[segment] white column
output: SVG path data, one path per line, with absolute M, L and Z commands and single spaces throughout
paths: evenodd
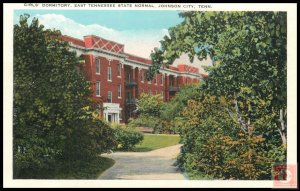
M 119 113 L 117 113 L 115 114 L 116 118 L 116 123 L 119 124 Z
M 107 121 L 107 113 L 106 112 L 104 113 L 105 121 Z

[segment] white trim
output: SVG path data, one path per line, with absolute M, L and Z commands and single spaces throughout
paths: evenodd
M 139 71 L 141 76 L 141 83 L 144 83 L 145 79 L 145 71 L 141 70 L 143 71 Z
M 100 81 L 96 81 L 96 90 L 95 88 L 96 93 L 96 97 L 101 97 L 101 82 Z M 99 84 L 99 91 L 98 93 L 97 90 L 97 86 L 98 88 L 97 84 Z M 99 96 L 98 94 L 99 93 Z
M 121 78 L 121 75 L 122 75 L 122 64 L 121 63 L 118 63 L 118 65 L 117 65 L 117 72 L 118 73 L 117 76 L 118 78 Z M 120 75 L 119 75 L 119 72 L 120 72 Z M 121 70 L 119 71 L 119 70 Z
M 122 110 L 122 108 L 120 108 L 120 104 L 118 103 L 112 103 L 104 102 L 103 105 L 104 109 L 105 108 L 103 112 L 105 117 L 105 120 L 108 121 L 108 115 L 112 115 L 112 122 L 120 123 L 121 117 L 120 119 L 120 114 Z
M 109 95 L 110 92 L 111 94 L 111 102 L 108 102 L 106 103 L 113 103 L 113 98 L 112 91 L 108 91 L 108 95 Z M 107 101 L 108 101 L 109 97 L 110 96 L 106 97 L 108 98 Z
M 127 59 L 128 57 L 127 55 L 111 52 L 102 49 L 84 48 L 86 47 L 77 46 L 72 44 L 71 46 L 70 44 L 70 48 L 73 48 L 76 52 L 78 54 L 92 54 L 96 56 L 104 56 L 110 58 L 108 59 L 113 59 L 113 58 L 117 59 L 122 58 L 123 61 L 125 65 L 129 65 L 130 66 L 148 70 L 151 65 L 140 62 L 133 60 Z M 202 76 L 199 74 L 194 73 L 190 73 L 182 72 L 184 73 L 174 71 L 166 68 L 161 68 L 160 71 L 160 73 L 177 76 L 193 77 L 197 77 L 201 79 L 202 79 Z
M 100 58 L 96 57 L 95 60 L 95 61 L 96 75 L 100 75 L 101 71 L 100 62 Z M 97 65 L 99 65 L 99 72 L 97 72 Z

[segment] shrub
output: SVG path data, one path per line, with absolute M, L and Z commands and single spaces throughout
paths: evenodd
M 183 116 L 185 117 L 185 122 L 180 130 L 182 139 L 184 144 L 181 149 L 181 153 L 178 158 L 178 164 L 192 179 L 204 177 L 202 175 L 208 175 L 217 179 L 263 180 L 272 179 L 271 173 L 273 163 L 284 163 L 286 159 L 285 155 L 284 148 L 280 147 L 280 138 L 276 137 L 276 132 L 268 131 L 266 126 L 272 125 L 270 119 L 265 116 L 253 122 L 253 128 L 246 131 L 237 123 L 230 116 L 226 109 L 229 106 L 213 96 L 207 96 L 201 101 L 189 101 L 188 106 L 184 110 Z M 271 136 L 263 135 L 267 133 Z
M 128 127 L 133 128 L 140 127 L 144 127 L 153 128 L 156 133 L 159 132 L 159 126 L 161 122 L 161 121 L 158 117 L 148 116 L 146 116 L 142 115 L 138 117 L 138 118 L 130 120 L 128 124 Z
M 114 148 L 117 150 L 129 150 L 133 149 L 135 145 L 139 143 L 143 140 L 144 136 L 142 133 L 132 128 L 126 127 L 116 126 L 114 127 L 115 131 L 115 136 L 117 144 L 118 145 Z

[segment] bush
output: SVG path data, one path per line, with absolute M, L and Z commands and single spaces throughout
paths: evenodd
M 161 121 L 158 117 L 146 116 L 142 115 L 138 117 L 138 118 L 130 120 L 128 124 L 128 127 L 132 128 L 143 127 L 153 128 L 156 133 L 158 131 L 155 131 L 159 129 L 159 127 L 160 123 L 161 125 Z
M 132 128 L 117 126 L 114 127 L 115 131 L 115 136 L 117 144 L 118 145 L 114 148 L 117 150 L 129 150 L 133 149 L 135 145 L 139 143 L 143 140 L 144 136 L 142 133 Z
M 183 116 L 185 117 L 185 122 L 180 130 L 181 138 L 184 144 L 181 148 L 181 152 L 178 158 L 178 163 L 180 168 L 187 172 L 191 179 L 203 178 L 207 178 L 206 175 L 215 179 L 228 179 L 251 180 L 270 180 L 272 177 L 272 165 L 278 163 L 285 163 L 286 155 L 284 148 L 280 146 L 280 138 L 276 137 L 276 132 L 267 131 L 267 126 L 271 125 L 271 119 L 265 116 L 252 122 L 253 128 L 247 131 L 243 130 L 240 125 L 233 120 L 228 112 L 223 108 L 230 108 L 227 104 L 222 102 L 217 98 L 213 96 L 206 96 L 202 101 L 189 101 L 188 106 L 184 110 Z M 269 134 L 269 137 L 263 134 Z

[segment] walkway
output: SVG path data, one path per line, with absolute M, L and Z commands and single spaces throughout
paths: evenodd
M 178 169 L 174 164 L 177 156 L 179 154 L 181 145 L 172 146 L 147 152 L 118 152 L 110 154 L 103 154 L 102 156 L 111 158 L 115 160 L 116 162 L 114 166 L 102 173 L 98 179 L 110 179 L 145 180 L 183 180 L 185 179 Z

